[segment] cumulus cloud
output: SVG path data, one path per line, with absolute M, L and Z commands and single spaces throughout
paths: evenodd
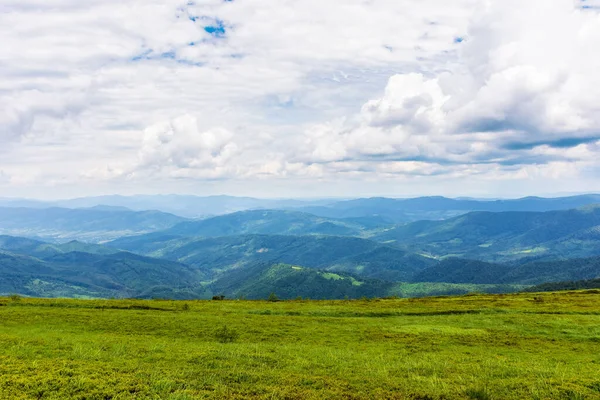
M 129 170 L 119 170 L 121 175 L 125 172 L 130 178 L 139 175 L 149 174 L 177 178 L 207 178 L 211 179 L 224 178 L 233 173 L 237 167 L 230 161 L 240 153 L 240 146 L 236 143 L 233 133 L 223 128 L 215 128 L 203 131 L 199 127 L 197 118 L 190 115 L 183 115 L 168 121 L 157 123 L 144 130 L 143 138 L 136 162 Z
M 444 164 L 476 164 L 523 165 L 523 171 L 531 171 L 534 164 L 548 164 L 560 169 L 573 171 L 557 161 L 589 161 L 597 155 L 597 147 L 594 143 L 600 129 L 600 77 L 591 71 L 600 69 L 600 57 L 592 50 L 600 41 L 600 15 L 582 8 L 569 0 L 554 1 L 534 0 L 525 3 L 510 0 L 489 2 L 476 12 L 461 47 L 458 60 L 451 69 L 438 74 L 410 73 L 393 75 L 388 81 L 383 96 L 365 103 L 358 115 L 336 129 L 331 129 L 331 123 L 309 128 L 305 134 L 308 143 L 313 144 L 310 155 L 324 154 L 320 146 L 327 142 L 334 151 L 328 153 L 330 162 L 351 158 L 363 160 L 375 157 L 376 162 L 392 160 L 440 162 Z M 319 161 L 319 157 L 312 157 L 313 162 Z
M 485 0 L 426 0 L 316 1 L 242 1 L 116 0 L 77 2 L 70 0 L 5 0 L 0 7 L 0 63 L 0 141 L 12 144 L 0 160 L 0 169 L 23 187 L 39 181 L 87 185 L 104 180 L 106 189 L 125 181 L 144 190 L 154 178 L 177 191 L 178 181 L 273 182 L 274 191 L 284 180 L 310 194 L 334 187 L 331 182 L 348 181 L 348 189 L 360 182 L 381 194 L 394 182 L 408 182 L 420 192 L 480 188 L 483 182 L 540 181 L 538 189 L 569 180 L 584 188 L 598 171 L 600 115 L 600 59 L 595 48 L 600 41 L 600 13 L 571 0 Z M 442 186 L 443 179 L 466 183 Z
M 46 117 L 50 118 L 59 119 L 71 117 L 80 113 L 85 106 L 85 95 L 81 93 L 64 94 L 58 96 L 35 89 L 22 91 L 16 95 L 0 97 L 0 139 L 6 142 L 12 141 L 20 138 L 31 131 L 37 119 Z
M 470 27 L 469 34 L 463 50 L 464 68 L 456 81 L 466 88 L 452 105 L 459 128 L 474 130 L 521 130 L 544 135 L 591 132 L 600 126 L 597 101 L 600 95 L 600 78 L 591 72 L 600 67 L 600 59 L 593 50 L 600 39 L 600 20 L 598 14 L 577 7 L 575 2 L 568 0 L 548 2 L 538 0 L 522 3 L 511 0 L 503 2 L 491 2 Z M 456 87 L 450 87 L 449 91 L 456 91 Z

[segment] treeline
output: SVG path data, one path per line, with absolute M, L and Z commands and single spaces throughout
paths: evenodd
M 556 282 L 546 283 L 531 287 L 525 290 L 527 292 L 539 292 L 556 291 L 577 290 L 596 289 L 600 289 L 600 278 L 595 279 L 576 281 Z

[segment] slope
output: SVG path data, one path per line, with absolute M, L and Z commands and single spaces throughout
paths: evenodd
M 53 208 L 42 209 L 26 208 L 0 208 L 0 233 L 9 235 L 34 237 L 60 241 L 75 239 L 90 241 L 98 241 L 112 239 L 125 235 L 138 234 L 166 229 L 186 219 L 157 211 L 149 211 L 137 212 L 118 209 L 75 209 Z
M 584 280 L 600 277 L 600 256 L 591 258 L 560 260 L 545 262 L 533 262 L 522 264 L 497 264 L 478 261 L 457 259 L 448 259 L 421 271 L 412 278 L 412 282 L 436 282 L 482 284 L 514 284 L 535 285 L 547 282 Z
M 346 297 L 352 298 L 369 297 L 382 297 L 386 295 L 393 284 L 386 282 L 374 280 L 366 280 L 346 274 L 339 274 L 302 267 L 283 264 L 270 265 L 266 264 L 258 264 L 253 266 L 232 271 L 226 276 L 214 282 L 211 286 L 214 293 L 221 293 L 229 297 L 241 297 L 249 299 L 266 299 L 272 292 L 282 299 L 292 299 L 298 297 L 317 299 L 340 299 Z
M 502 261 L 515 260 L 528 257 L 582 257 L 600 254 L 600 247 L 596 246 L 600 224 L 600 206 L 590 206 L 580 209 L 539 213 L 535 212 L 504 212 L 500 213 L 476 212 L 443 221 L 421 221 L 392 228 L 373 236 L 374 240 L 390 243 L 409 249 L 415 249 L 439 257 L 455 256 L 493 261 Z
M 272 293 L 280 299 L 295 299 L 299 297 L 314 299 L 354 299 L 364 297 L 418 297 L 438 295 L 464 294 L 476 291 L 494 293 L 503 293 L 521 290 L 521 286 L 505 285 L 475 285 L 436 283 L 421 284 L 395 283 L 379 280 L 362 278 L 355 275 L 337 272 L 333 272 L 284 264 L 271 265 L 267 264 L 259 264 L 252 266 L 230 271 L 227 275 L 210 285 L 213 293 L 222 294 L 230 298 L 265 299 Z
M 575 281 L 555 282 L 546 283 L 530 287 L 523 291 L 530 292 L 545 292 L 568 291 L 581 290 L 600 289 L 600 278 L 596 279 Z
M 565 210 L 600 203 L 600 195 L 592 194 L 557 198 L 526 197 L 521 199 L 499 200 L 453 199 L 442 197 L 424 197 L 408 199 L 375 198 L 357 199 L 337 202 L 323 206 L 304 207 L 299 210 L 328 218 L 343 218 L 373 216 L 378 216 L 397 223 L 403 223 L 421 220 L 438 220 L 452 217 L 462 214 L 475 211 L 501 212 L 516 211 L 542 212 L 556 210 Z
M 9 236 L 5 235 L 0 235 L 0 249 L 14 253 L 28 255 L 34 257 L 42 258 L 64 253 L 76 251 L 97 254 L 112 254 L 118 251 L 109 247 L 96 244 L 85 243 L 77 241 L 72 241 L 61 244 L 53 244 L 27 238 Z
M 234 213 L 202 220 L 182 222 L 169 229 L 163 231 L 164 234 L 197 237 L 214 237 L 253 234 L 303 235 L 312 234 L 344 236 L 361 236 L 374 227 L 381 226 L 382 222 L 378 219 L 352 220 L 341 220 L 325 218 L 301 212 L 276 210 L 255 210 Z
M 109 246 L 150 256 L 177 261 L 208 270 L 216 277 L 228 270 L 243 266 L 262 263 L 272 264 L 281 263 L 357 274 L 364 277 L 386 279 L 396 281 L 405 280 L 411 277 L 414 273 L 431 265 L 437 261 L 379 243 L 364 239 L 347 237 L 325 236 L 244 235 L 214 238 L 175 238 L 169 235 L 163 236 L 155 235 L 150 241 L 148 237 L 127 238 L 107 243 Z
M 155 259 L 112 249 L 98 251 L 101 246 L 93 246 L 94 252 L 68 251 L 72 249 L 84 249 L 88 245 L 67 243 L 61 251 L 60 246 L 47 245 L 27 239 L 3 237 L 0 244 L 0 292 L 53 297 L 57 296 L 124 297 L 138 296 L 156 286 L 166 286 L 173 289 L 186 288 L 196 293 L 195 297 L 204 290 L 200 287 L 206 276 L 201 270 L 173 261 Z M 18 254 L 14 251 L 22 251 L 26 254 Z

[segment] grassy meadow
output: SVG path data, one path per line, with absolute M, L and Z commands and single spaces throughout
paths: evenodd
M 254 301 L 75 300 L 0 298 L 0 399 L 12 399 L 310 399 L 600 399 L 600 291 L 497 295 L 474 295 L 435 298 L 340 301 L 294 301 L 278 302 Z

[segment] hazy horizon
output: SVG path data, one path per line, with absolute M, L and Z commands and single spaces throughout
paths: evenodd
M 515 200 L 527 198 L 561 198 L 592 195 L 599 195 L 599 193 L 593 192 L 580 192 L 578 193 L 561 193 L 538 195 L 532 195 L 509 197 L 484 197 L 462 196 L 428 195 L 402 196 L 385 195 L 343 196 L 281 197 L 269 197 L 238 195 L 224 194 L 212 194 L 202 195 L 186 193 L 139 193 L 123 195 L 118 193 L 94 195 L 86 196 L 45 198 L 0 196 L 0 200 L 5 201 L 18 201 L 22 200 L 27 201 L 52 202 L 68 201 L 80 199 L 88 199 L 118 197 L 130 198 L 139 197 L 186 197 L 209 198 L 229 197 L 232 198 L 245 198 L 261 200 L 290 200 L 307 201 L 330 200 L 337 200 L 341 201 L 348 200 L 377 198 L 398 199 L 407 199 L 430 198 L 438 197 L 457 200 L 466 199 L 486 201 L 503 200 Z
M 151 0 L 146 2 L 106 0 L 83 3 L 70 0 L 7 0 L 0 7 L 0 142 L 0 196 L 39 198 L 73 198 L 88 195 L 150 193 L 226 194 L 273 198 L 394 196 L 411 197 L 432 195 L 507 198 L 564 193 L 600 192 L 600 57 L 596 49 L 600 40 L 598 1 L 560 0 L 529 0 L 390 1 L 272 2 Z

